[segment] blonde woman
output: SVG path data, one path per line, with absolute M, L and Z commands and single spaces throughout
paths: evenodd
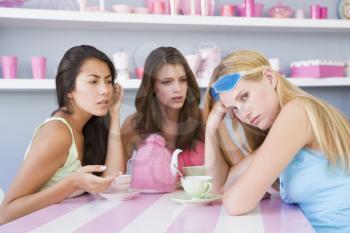
M 247 213 L 256 207 L 268 188 L 278 177 L 280 181 L 280 194 L 283 201 L 289 203 L 298 204 L 317 232 L 350 232 L 350 128 L 349 121 L 335 108 L 298 88 L 285 79 L 277 72 L 272 69 L 267 59 L 262 55 L 253 51 L 238 51 L 229 55 L 219 64 L 214 73 L 206 97 L 205 111 L 207 118 L 206 131 L 205 164 L 210 167 L 209 172 L 214 178 L 215 186 L 217 190 L 224 192 L 223 203 L 230 215 L 239 215 Z M 232 146 L 232 141 L 221 135 L 228 134 L 222 119 L 227 114 L 231 117 L 233 130 L 243 143 L 240 148 L 246 148 L 249 153 L 242 159 L 238 159 L 231 167 L 226 161 L 241 157 L 239 150 L 233 148 L 227 153 L 221 153 L 227 150 L 221 146 L 226 144 L 226 139 Z

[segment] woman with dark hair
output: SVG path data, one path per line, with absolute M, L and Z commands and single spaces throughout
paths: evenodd
M 200 101 L 200 91 L 194 75 L 183 55 L 176 49 L 172 47 L 159 47 L 151 52 L 145 61 L 144 72 L 141 84 L 137 92 L 135 101 L 136 113 L 127 117 L 122 126 L 121 130 L 123 147 L 125 162 L 131 158 L 133 153 L 144 143 L 146 138 L 153 134 L 157 134 L 164 138 L 166 148 L 170 151 L 174 151 L 177 147 L 185 151 L 179 156 L 179 164 L 180 170 L 183 166 L 202 165 L 204 162 L 204 148 L 203 144 L 204 134 L 204 128 L 201 111 L 199 107 Z
M 0 225 L 55 203 L 59 202 L 68 197 L 76 196 L 84 192 L 97 193 L 107 189 L 116 176 L 117 172 L 122 170 L 123 166 L 122 150 L 120 138 L 119 111 L 123 93 L 120 85 L 114 85 L 115 71 L 113 64 L 104 53 L 91 46 L 81 45 L 69 49 L 64 55 L 59 65 L 56 80 L 56 91 L 59 108 L 51 116 L 35 130 L 33 138 L 27 150 L 23 164 L 0 207 Z

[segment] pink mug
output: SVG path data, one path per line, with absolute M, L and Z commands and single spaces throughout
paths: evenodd
M 323 19 L 327 19 L 328 17 L 328 8 L 326 7 L 320 7 L 320 18 Z
M 235 6 L 232 4 L 225 4 L 221 6 L 221 16 L 234 16 L 235 14 L 234 15 Z
M 161 0 L 152 0 L 154 1 L 150 1 L 149 11 L 153 14 L 163 14 L 167 13 L 165 11 L 166 9 L 165 2 Z
M 138 79 L 142 79 L 144 71 L 144 68 L 140 66 L 141 67 L 136 67 L 135 70 L 135 74 L 137 78 Z
M 46 57 L 38 56 L 34 56 L 36 57 L 32 57 L 31 60 L 32 71 L 33 79 L 45 79 L 46 77 Z
M 310 15 L 312 19 L 318 19 L 322 18 L 320 16 L 320 9 L 321 11 L 320 5 L 316 4 L 312 4 L 310 7 Z
M 2 74 L 4 79 L 14 79 L 16 78 L 17 66 L 17 57 L 15 56 L 1 56 L 1 60 Z

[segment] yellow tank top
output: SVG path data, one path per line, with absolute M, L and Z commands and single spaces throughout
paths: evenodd
M 36 128 L 34 132 L 33 137 L 29 145 L 25 154 L 25 158 L 26 157 L 29 151 L 33 141 L 36 136 L 39 129 L 47 123 L 51 121 L 56 120 L 60 121 L 66 125 L 69 129 L 70 133 L 72 137 L 72 143 L 69 150 L 67 158 L 63 166 L 59 168 L 56 172 L 50 179 L 40 190 L 43 190 L 54 185 L 65 178 L 66 177 L 75 172 L 80 168 L 81 168 L 81 162 L 78 158 L 78 154 L 72 129 L 65 119 L 60 117 L 52 117 L 47 119 L 44 122 Z M 78 190 L 69 196 L 70 197 L 76 196 L 82 194 L 83 192 L 82 190 Z

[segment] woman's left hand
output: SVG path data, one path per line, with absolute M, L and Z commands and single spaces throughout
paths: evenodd
M 112 102 L 111 100 L 110 111 L 111 115 L 117 114 L 119 113 L 122 102 L 124 96 L 124 92 L 122 87 L 117 83 L 115 83 L 113 87 Z

